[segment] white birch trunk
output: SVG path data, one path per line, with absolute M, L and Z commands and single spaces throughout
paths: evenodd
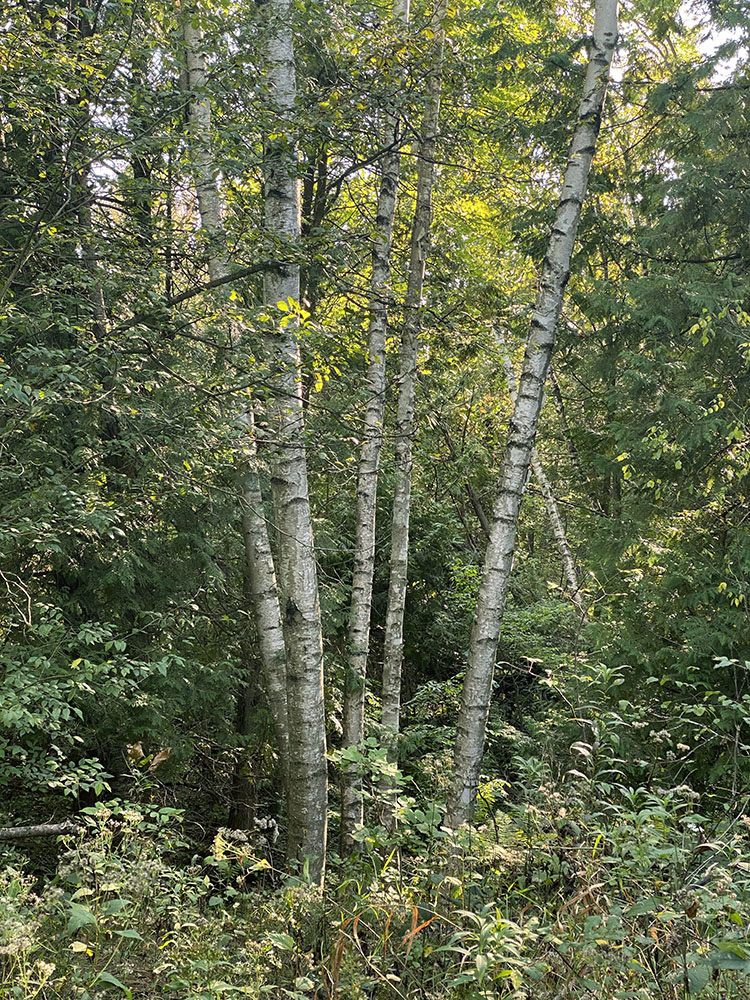
M 586 608 L 580 593 L 580 586 L 572 552 L 551 484 L 545 472 L 536 447 L 533 447 L 531 453 L 531 468 L 541 491 L 550 524 L 560 556 L 569 596 L 583 618 L 586 614 Z M 500 346 L 511 403 L 515 407 L 517 396 L 517 383 L 512 361 L 502 332 L 497 332 L 496 338 Z
M 500 627 L 512 564 L 521 499 L 528 471 L 561 307 L 601 118 L 617 34 L 617 0 L 596 0 L 594 29 L 588 66 L 560 199 L 547 250 L 530 327 L 518 393 L 499 476 L 499 490 L 493 513 L 492 531 L 486 552 L 471 639 L 457 729 L 454 769 L 446 820 L 452 829 L 471 819 L 478 787 Z
M 541 491 L 550 524 L 560 556 L 569 596 L 582 618 L 587 615 L 586 605 L 580 592 L 580 586 L 572 552 L 551 484 L 545 473 L 535 447 L 531 457 L 531 467 Z
M 259 476 L 251 467 L 245 472 L 243 486 L 243 510 L 242 527 L 246 558 L 246 571 L 258 639 L 266 698 L 272 715 L 285 784 L 288 780 L 289 754 L 289 730 L 287 696 L 286 654 L 275 569 Z M 248 433 L 248 451 L 251 463 L 257 461 L 257 447 L 255 438 L 253 412 L 250 408 L 241 416 Z
M 275 520 L 278 530 L 278 574 L 286 649 L 289 734 L 288 807 L 288 849 L 290 858 L 308 858 L 311 879 L 319 883 L 323 880 L 327 826 L 327 772 L 321 622 L 306 463 L 299 345 L 294 321 L 288 323 L 289 313 L 278 310 L 277 302 L 297 304 L 299 297 L 299 265 L 289 264 L 265 273 L 264 297 L 269 313 L 280 318 L 277 328 L 269 332 L 267 340 L 272 365 L 273 395 L 268 412 L 272 437 L 271 468 Z M 271 106 L 279 116 L 274 139 L 266 142 L 264 165 L 266 230 L 279 243 L 296 243 L 300 234 L 298 168 L 297 149 L 289 132 L 296 96 L 296 77 L 291 0 L 270 0 L 263 6 L 269 16 L 265 29 L 265 75 Z
M 389 150 L 383 158 L 373 246 L 370 311 L 367 344 L 367 400 L 363 428 L 363 438 L 358 468 L 352 591 L 348 630 L 348 654 L 344 685 L 342 742 L 345 747 L 358 745 L 363 740 L 366 672 L 369 650 L 373 579 L 375 562 L 375 529 L 378 476 L 383 437 L 386 383 L 386 365 L 385 352 L 388 323 L 388 305 L 391 293 L 390 282 L 392 233 L 396 207 L 401 158 L 398 146 L 401 128 L 398 116 L 389 111 L 383 145 Z M 357 767 L 346 767 L 342 774 L 341 797 L 341 839 L 344 850 L 354 847 L 353 832 L 364 821 L 360 777 Z M 394 0 L 394 18 L 408 22 L 409 0 Z
M 288 772 L 288 728 L 286 682 L 286 657 L 275 571 L 266 520 L 263 514 L 263 501 L 259 478 L 255 469 L 257 454 L 252 410 L 244 410 L 239 418 L 247 433 L 245 452 L 247 460 L 241 489 L 243 513 L 242 526 L 249 586 L 259 642 L 265 693 L 272 716 L 284 775 Z M 183 26 L 186 68 L 185 81 L 188 100 L 188 124 L 191 156 L 200 220 L 208 240 L 208 266 L 211 280 L 224 279 L 229 273 L 229 258 L 222 218 L 222 206 L 211 140 L 211 107 L 206 91 L 206 75 L 203 34 L 200 28 L 192 23 L 188 9 Z
M 407 585 L 409 533 L 416 374 L 424 278 L 429 247 L 435 150 L 440 109 L 444 39 L 443 21 L 446 15 L 446 0 L 438 0 L 430 25 L 434 35 L 432 65 L 427 79 L 426 102 L 419 144 L 416 205 L 411 239 L 409 269 L 401 345 L 395 444 L 395 481 L 391 537 L 390 574 L 385 636 L 382 687 L 382 721 L 385 731 L 393 736 L 398 733 L 400 722 L 404 611 Z
M 230 270 L 226 236 L 223 228 L 221 198 L 218 183 L 218 171 L 216 167 L 211 140 L 211 105 L 206 90 L 207 84 L 203 32 L 193 21 L 189 7 L 185 12 L 183 27 L 188 114 L 189 152 L 193 172 L 201 224 L 207 238 L 207 252 L 209 275 L 212 280 L 226 276 Z

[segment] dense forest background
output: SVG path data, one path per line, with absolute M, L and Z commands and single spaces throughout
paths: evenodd
M 413 0 L 210 2 L 10 0 L 2 15 L 0 99 L 0 878 L 0 997 L 19 998 L 390 1000 L 455 998 L 745 998 L 750 996 L 750 625 L 749 612 L 750 168 L 749 10 L 743 0 L 629 0 L 604 46 L 592 4 L 569 0 Z M 617 17 L 615 0 L 597 0 L 597 20 Z

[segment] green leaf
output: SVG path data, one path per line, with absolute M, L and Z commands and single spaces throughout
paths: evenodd
M 106 901 L 101 907 L 102 914 L 107 915 L 112 915 L 120 913 L 128 906 L 131 901 L 129 899 L 121 898 L 117 898 Z
M 69 903 L 70 915 L 67 925 L 67 930 L 68 934 L 72 934 L 84 926 L 96 925 L 96 919 L 93 913 L 87 907 L 74 902 Z
M 489 966 L 489 960 L 487 955 L 483 954 L 477 954 L 475 961 L 477 969 L 477 978 L 479 983 L 481 983 L 485 977 Z
M 129 988 L 113 975 L 109 972 L 103 971 L 98 976 L 94 982 L 95 985 L 102 983 L 109 986 L 113 986 L 121 990 L 128 998 L 132 998 L 132 992 Z
M 687 969 L 688 988 L 690 996 L 696 996 L 703 990 L 710 980 L 711 967 L 705 964 L 700 964 Z
M 734 940 L 726 940 L 724 941 L 718 941 L 714 942 L 715 947 L 722 952 L 730 952 L 742 958 L 750 958 L 750 955 L 746 946 Z
M 113 933 L 123 938 L 135 940 L 143 940 L 142 937 L 137 930 L 130 928 L 129 929 L 115 930 Z
M 292 937 L 284 933 L 272 932 L 267 935 L 269 941 L 276 947 L 282 950 L 290 951 L 294 949 L 295 945 Z
M 626 917 L 632 917 L 654 912 L 663 905 L 662 900 L 657 897 L 651 897 L 638 901 L 626 911 Z
M 719 950 L 711 952 L 706 959 L 707 964 L 716 969 L 733 970 L 750 972 L 750 959 L 742 956 L 742 948 L 732 942 L 721 942 L 716 944 Z

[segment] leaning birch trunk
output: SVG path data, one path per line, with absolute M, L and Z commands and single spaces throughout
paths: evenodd
M 452 829 L 471 819 L 477 792 L 500 627 L 512 565 L 520 505 L 528 471 L 561 307 L 601 118 L 617 34 L 617 0 L 596 0 L 594 29 L 588 66 L 560 200 L 550 237 L 530 327 L 518 393 L 499 476 L 499 490 L 493 513 L 492 533 L 487 548 L 473 626 L 458 722 L 452 783 L 449 795 L 446 822 Z
M 278 531 L 278 572 L 286 649 L 289 740 L 288 809 L 288 850 L 290 859 L 307 859 L 312 880 L 323 882 L 327 826 L 327 772 L 323 674 L 322 632 L 307 473 L 299 347 L 294 314 L 299 298 L 300 278 L 298 264 L 285 264 L 276 271 L 265 272 L 264 299 L 269 313 L 280 320 L 267 336 L 273 386 L 268 415 L 272 439 L 270 450 L 274 516 Z M 269 0 L 261 9 L 267 12 L 264 53 L 270 105 L 278 118 L 273 139 L 267 139 L 264 158 L 265 222 L 267 233 L 279 244 L 295 244 L 300 235 L 297 147 L 290 132 L 296 96 L 296 77 L 291 0 Z
M 429 250 L 435 151 L 440 109 L 444 42 L 443 22 L 446 16 L 446 0 L 438 0 L 432 19 L 433 42 L 432 61 L 427 81 L 426 102 L 419 143 L 416 204 L 411 239 L 409 268 L 401 345 L 395 443 L 395 481 L 391 536 L 390 574 L 385 633 L 382 687 L 382 723 L 393 754 L 400 723 L 404 612 L 407 586 L 408 558 L 416 373 L 425 269 Z
M 286 656 L 275 573 L 259 478 L 254 469 L 257 459 L 252 410 L 244 410 L 239 418 L 247 433 L 247 461 L 241 488 L 243 538 L 250 596 L 258 635 L 265 693 L 272 716 L 283 771 L 286 777 L 288 765 L 288 734 L 286 676 Z M 206 74 L 202 30 L 192 22 L 188 9 L 183 26 L 190 149 L 200 220 L 207 239 L 210 280 L 226 278 L 230 271 L 226 237 L 223 226 L 221 201 L 211 140 L 211 107 L 206 91 Z
M 383 439 L 386 381 L 385 351 L 388 325 L 388 305 L 390 293 L 391 249 L 401 159 L 399 145 L 401 126 L 397 113 L 390 110 L 384 134 L 384 145 L 387 151 L 383 158 L 373 246 L 370 311 L 367 344 L 367 385 L 368 397 L 364 416 L 363 439 L 358 468 L 353 577 L 348 632 L 348 659 L 344 685 L 342 742 L 345 747 L 356 746 L 363 740 L 366 673 L 369 650 L 373 581 L 375 561 L 375 527 L 379 464 Z M 342 775 L 341 808 L 341 837 L 343 850 L 353 848 L 353 832 L 363 821 L 363 807 L 359 769 L 355 766 L 346 768 Z M 394 0 L 394 20 L 407 23 L 409 14 L 409 0 Z
M 562 519 L 552 487 L 542 465 L 537 449 L 533 447 L 531 453 L 531 468 L 539 486 L 545 505 L 549 522 L 557 545 L 570 598 L 583 618 L 586 614 L 586 608 L 580 592 L 580 586 L 573 556 Z M 498 332 L 496 336 L 501 352 L 511 404 L 515 407 L 517 396 L 517 383 L 512 361 L 502 332 Z

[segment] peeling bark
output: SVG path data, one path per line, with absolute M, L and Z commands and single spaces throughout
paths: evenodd
M 264 691 L 272 715 L 285 784 L 288 777 L 289 753 L 289 729 L 286 676 L 286 654 L 275 569 L 259 476 L 252 467 L 245 472 L 243 486 L 243 507 L 242 528 L 246 557 L 246 571 L 263 671 Z M 248 409 L 241 418 L 248 432 L 247 446 L 251 463 L 257 462 L 257 451 L 252 410 Z
M 492 533 L 487 548 L 473 626 L 458 723 L 453 776 L 445 822 L 454 829 L 471 819 L 477 794 L 492 687 L 499 631 L 511 572 L 521 500 L 531 458 L 557 326 L 601 118 L 617 34 L 617 0 L 596 0 L 594 29 L 584 85 L 561 194 L 543 265 L 538 293 L 530 325 L 522 373 L 499 476 L 499 490 L 493 513 Z

